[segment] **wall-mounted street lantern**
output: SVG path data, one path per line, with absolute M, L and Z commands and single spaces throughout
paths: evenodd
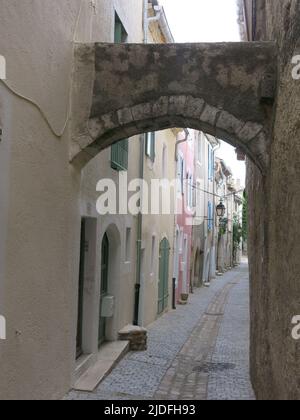
M 216 208 L 217 215 L 219 218 L 223 218 L 225 216 L 226 212 L 226 207 L 224 205 L 222 200 L 221 200 L 219 205 Z

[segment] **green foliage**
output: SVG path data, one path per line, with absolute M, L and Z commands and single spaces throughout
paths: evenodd
M 222 218 L 220 219 L 219 232 L 219 238 L 227 233 L 227 231 L 228 219 L 226 218 Z
M 234 216 L 233 221 L 233 245 L 234 251 L 238 250 L 239 246 L 240 246 L 243 235 L 243 229 L 239 221 L 238 216 Z

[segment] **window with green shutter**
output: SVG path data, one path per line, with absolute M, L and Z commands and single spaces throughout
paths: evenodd
M 116 170 L 120 171 L 124 171 L 128 170 L 128 147 L 129 149 L 128 139 L 125 139 L 115 144 L 111 148 L 111 167 Z M 117 13 L 115 13 L 115 20 L 114 43 L 126 43 L 128 35 Z
M 128 169 L 128 139 L 125 139 L 115 144 L 111 147 L 111 167 L 116 170 L 121 171 L 127 171 Z
M 116 13 L 115 15 L 115 27 L 114 42 L 117 43 L 126 43 L 128 35 L 120 19 Z
M 152 161 L 153 163 L 155 160 L 155 133 L 153 132 L 151 132 L 146 134 L 146 143 L 145 148 L 146 146 L 146 156 L 149 157 Z

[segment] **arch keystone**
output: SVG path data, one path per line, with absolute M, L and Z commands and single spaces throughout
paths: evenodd
M 204 100 L 200 98 L 196 98 L 192 96 L 188 96 L 186 102 L 186 104 L 184 112 L 184 116 L 190 118 L 195 118 L 200 119 L 200 117 L 203 111 L 205 106 L 205 102 Z

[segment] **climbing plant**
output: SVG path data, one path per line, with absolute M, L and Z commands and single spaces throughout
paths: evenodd
M 220 240 L 222 236 L 226 234 L 227 230 L 228 223 L 228 219 L 226 218 L 222 218 L 220 219 L 219 230 L 219 238 Z
M 240 223 L 239 219 L 237 215 L 236 214 L 233 218 L 233 245 L 234 251 L 235 253 L 238 249 L 241 243 L 241 240 L 243 236 L 243 229 Z

